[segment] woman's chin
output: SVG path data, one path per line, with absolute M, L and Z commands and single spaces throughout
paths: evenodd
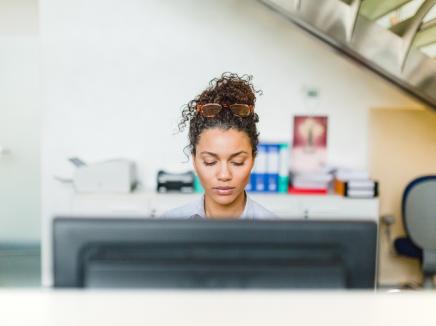
M 237 196 L 233 195 L 229 196 L 222 196 L 214 194 L 212 197 L 213 200 L 217 203 L 224 206 L 228 205 L 234 202 Z

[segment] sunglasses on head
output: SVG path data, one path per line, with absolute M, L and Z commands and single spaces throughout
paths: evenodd
M 207 118 L 211 118 L 215 117 L 220 113 L 223 108 L 229 109 L 233 114 L 242 118 L 248 117 L 253 113 L 254 109 L 254 105 L 240 104 L 233 104 L 229 105 L 216 103 L 207 103 L 205 104 L 198 104 L 196 108 L 199 113 L 203 116 Z

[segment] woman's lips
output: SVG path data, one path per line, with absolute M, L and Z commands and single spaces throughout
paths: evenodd
M 214 187 L 213 189 L 216 193 L 217 194 L 223 196 L 227 196 L 232 195 L 235 188 L 233 187 Z

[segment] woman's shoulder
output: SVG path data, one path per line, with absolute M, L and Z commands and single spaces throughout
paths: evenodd
M 163 218 L 187 218 L 185 219 L 191 218 L 195 216 L 200 216 L 200 217 L 204 215 L 204 211 L 202 198 L 198 198 L 198 199 L 184 205 L 169 210 L 165 212 L 158 217 Z
M 260 219 L 277 219 L 278 217 L 277 215 L 260 204 L 248 196 L 247 195 L 247 199 L 246 216 L 243 216 L 247 218 Z

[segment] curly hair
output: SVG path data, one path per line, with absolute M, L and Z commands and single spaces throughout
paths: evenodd
M 189 144 L 184 148 L 190 150 L 190 153 L 195 156 L 196 152 L 196 145 L 198 144 L 201 133 L 205 130 L 215 128 L 219 128 L 225 130 L 233 129 L 245 132 L 249 137 L 252 148 L 252 154 L 254 158 L 257 153 L 257 149 L 259 132 L 257 130 L 256 123 L 260 120 L 256 112 L 248 117 L 243 118 L 236 116 L 229 110 L 222 110 L 215 118 L 207 118 L 198 113 L 196 108 L 198 104 L 217 103 L 225 105 L 229 105 L 237 103 L 242 104 L 254 105 L 256 100 L 256 94 L 262 95 L 262 90 L 256 90 L 251 82 L 253 78 L 251 75 L 241 75 L 226 72 L 222 74 L 219 78 L 212 79 L 209 83 L 209 87 L 189 102 L 183 106 L 182 117 L 178 125 L 180 132 L 184 130 L 189 122 L 189 129 L 188 136 Z

